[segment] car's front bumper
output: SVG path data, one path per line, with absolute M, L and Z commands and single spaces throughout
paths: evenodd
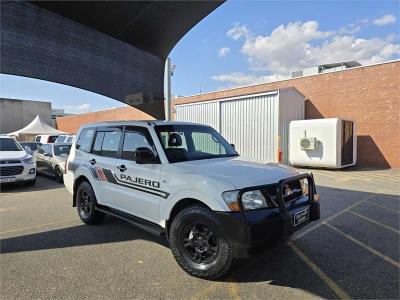
M 269 208 L 245 211 L 231 212 L 216 212 L 223 235 L 231 245 L 234 257 L 239 258 L 243 258 L 247 256 L 249 251 L 256 246 L 265 242 L 271 240 L 292 235 L 295 231 L 320 218 L 320 211 L 319 196 L 317 197 L 315 193 L 314 179 L 307 174 L 293 177 L 287 180 L 309 179 L 309 195 L 297 199 L 287 204 L 280 203 L 279 207 L 275 208 Z M 298 213 L 308 209 L 308 219 L 295 225 L 294 216 Z M 288 181 L 280 183 L 283 184 Z
M 8 167 L 17 167 L 21 166 L 23 167 L 23 171 L 19 174 L 6 175 L 0 176 L 0 184 L 9 184 L 34 180 L 36 177 L 36 165 L 35 163 L 29 164 L 24 164 L 14 164 L 6 165 L 2 164 L 1 167 L 7 168 Z

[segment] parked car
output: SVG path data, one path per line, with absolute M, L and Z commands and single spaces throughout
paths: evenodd
M 39 142 L 43 144 L 50 143 L 54 143 L 57 138 L 60 135 L 38 135 L 33 138 L 34 143 L 35 142 Z
M 55 141 L 55 143 L 72 143 L 73 141 L 75 136 L 73 135 L 60 135 L 60 137 L 59 135 Z
M 20 142 L 19 144 L 21 145 L 26 152 L 32 155 L 42 144 L 43 143 L 35 142 Z
M 320 218 L 320 208 L 313 178 L 310 174 L 300 174 L 295 170 L 285 165 L 253 163 L 239 160 L 237 152 L 219 133 L 209 126 L 188 123 L 155 121 L 143 122 L 126 121 L 88 124 L 81 128 L 73 145 L 68 159 L 64 181 L 66 188 L 72 195 L 72 205 L 77 208 L 78 215 L 85 224 L 99 224 L 106 214 L 119 217 L 155 234 L 166 236 L 176 261 L 187 273 L 201 278 L 214 279 L 222 276 L 228 271 L 234 258 L 247 258 L 250 249 L 256 245 L 277 237 L 289 237 L 294 231 Z
M 0 183 L 7 183 L 22 182 L 26 185 L 34 185 L 36 181 L 36 168 L 34 158 L 24 150 L 22 146 L 14 139 L 10 137 L 4 136 L 0 136 Z
M 39 147 L 39 148 L 34 154 L 36 161 L 37 169 L 38 173 L 50 176 L 55 178 L 57 182 L 63 182 L 63 174 L 65 170 L 65 163 L 68 157 L 71 148 L 71 144 L 67 143 L 60 143 L 56 144 L 54 143 L 52 144 L 45 144 Z

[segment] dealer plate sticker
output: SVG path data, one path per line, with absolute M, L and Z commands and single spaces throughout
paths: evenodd
M 294 226 L 296 226 L 308 220 L 309 218 L 309 209 L 308 207 L 294 214 Z
M 9 177 L 5 178 L 0 178 L 0 183 L 2 183 L 15 182 L 16 180 L 16 178 L 14 177 Z

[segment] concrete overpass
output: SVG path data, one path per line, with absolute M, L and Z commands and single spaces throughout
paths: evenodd
M 175 45 L 193 26 L 224 2 L 221 1 L 42 1 L 31 1 L 27 2 L 1 2 L 1 73 L 30 77 L 59 83 L 87 90 L 107 96 L 135 107 L 158 119 L 164 118 L 163 89 L 165 59 Z

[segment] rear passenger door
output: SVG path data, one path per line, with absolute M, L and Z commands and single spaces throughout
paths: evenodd
M 164 201 L 168 194 L 162 191 L 162 187 L 160 181 L 160 173 L 161 165 L 158 156 L 154 163 L 148 164 L 137 164 L 135 161 L 135 150 L 139 147 L 146 147 L 152 149 L 155 154 L 157 153 L 150 135 L 147 128 L 134 126 L 125 126 L 124 135 L 122 145 L 122 157 L 117 159 L 115 171 L 116 179 L 118 186 L 115 193 L 115 204 L 120 210 L 153 222 L 158 223 L 159 219 L 159 211 L 160 201 Z
M 114 204 L 114 194 L 116 189 L 115 180 L 113 173 L 116 162 L 116 158 L 120 156 L 120 145 L 122 137 L 122 128 L 116 127 L 101 127 L 97 130 L 92 150 L 88 157 L 89 168 L 93 177 L 96 181 L 94 189 L 99 204 L 117 208 Z

